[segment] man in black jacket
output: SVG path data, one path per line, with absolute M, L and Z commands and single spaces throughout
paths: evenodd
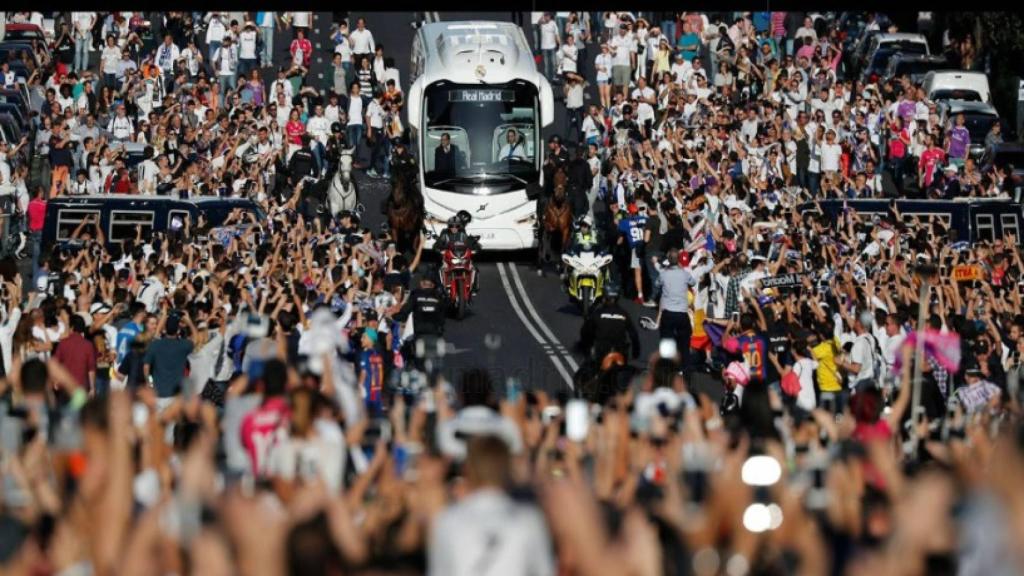
M 567 165 L 567 174 L 569 181 L 569 196 L 574 218 L 578 218 L 588 213 L 590 207 L 587 194 L 591 187 L 593 178 L 590 166 L 582 155 L 580 147 L 574 147 L 570 155 L 571 159 Z
M 640 354 L 640 342 L 638 333 L 630 314 L 618 304 L 619 288 L 610 281 L 606 286 L 604 298 L 601 304 L 595 308 L 585 321 L 581 331 L 580 345 L 592 361 L 600 363 L 608 353 L 617 352 L 626 357 L 630 350 L 632 359 L 637 359 Z
M 293 187 L 299 182 L 307 177 L 316 178 L 316 163 L 310 148 L 310 136 L 304 133 L 301 138 L 302 142 L 302 146 L 299 150 L 295 151 L 289 161 L 288 167 L 289 175 L 289 184 Z
M 414 337 L 414 345 L 412 357 L 417 357 L 417 363 L 422 369 L 422 359 L 415 354 L 416 349 L 421 341 L 423 348 L 428 354 L 434 350 L 438 340 L 444 335 L 446 308 L 444 296 L 437 288 L 435 282 L 436 272 L 425 270 L 420 277 L 419 286 L 411 292 L 407 301 L 400 312 L 396 315 L 396 319 L 403 321 L 412 313 Z
M 434 150 L 434 172 L 440 175 L 449 176 L 454 176 L 457 171 L 459 151 L 458 147 L 452 144 L 449 133 L 442 133 L 440 145 Z

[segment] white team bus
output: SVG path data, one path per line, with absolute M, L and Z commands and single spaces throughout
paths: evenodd
M 545 147 L 541 139 L 541 128 L 552 124 L 554 114 L 552 89 L 545 77 L 539 73 L 522 29 L 508 22 L 472 21 L 425 23 L 417 31 L 412 47 L 411 68 L 412 83 L 407 100 L 408 121 L 420 162 L 420 184 L 425 203 L 428 246 L 444 228 L 449 217 L 464 209 L 473 216 L 467 232 L 480 236 L 481 247 L 490 250 L 515 250 L 536 247 L 536 191 L 542 183 L 542 166 Z M 441 157 L 441 165 L 435 165 L 443 134 L 448 136 L 454 154 Z

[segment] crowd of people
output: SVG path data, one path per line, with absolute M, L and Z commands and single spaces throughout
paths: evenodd
M 607 290 L 581 327 L 576 394 L 547 394 L 528 382 L 498 381 L 483 367 L 454 374 L 442 368 L 447 306 L 422 241 L 402 252 L 391 230 L 369 228 L 358 211 L 325 211 L 324 185 L 355 146 L 355 170 L 405 186 L 415 164 L 403 124 L 401 75 L 364 20 L 333 13 L 332 46 L 314 48 L 314 13 L 71 12 L 57 18 L 53 41 L 19 57 L 30 77 L 3 76 L 5 87 L 23 85 L 33 106 L 31 138 L 0 144 L 0 196 L 12 197 L 14 225 L 29 233 L 31 267 L 0 261 L 0 568 L 11 574 L 768 574 L 1015 574 L 1024 570 L 1024 497 L 1015 483 L 1024 471 L 1019 383 L 1024 347 L 1024 264 L 1015 234 L 971 243 L 953 238 L 950 221 L 902 215 L 894 202 L 886 216 L 799 210 L 804 203 L 846 198 L 1009 198 L 1017 184 L 1010 168 L 978 168 L 963 139 L 962 118 L 943 125 L 927 97 L 906 77 L 867 83 L 852 78 L 834 19 L 784 11 L 728 14 L 535 13 L 527 26 L 541 69 L 561 90 L 566 122 L 547 143 L 542 209 L 563 177 L 576 223 L 568 250 L 612 253 Z M 40 245 L 48 200 L 80 193 L 246 197 L 266 216 L 236 211 L 218 225 L 186 217 L 178 228 L 110 243 L 97 220 L 85 219 L 59 245 Z M 644 328 L 660 332 L 657 350 L 643 350 L 629 299 L 653 310 Z M 941 39 L 969 68 L 980 61 L 970 37 Z M 882 14 L 870 14 L 864 29 L 895 29 Z M 332 59 L 323 80 L 310 73 L 312 58 Z M 14 14 L 8 21 L 43 22 L 36 12 Z M 448 234 L 466 237 L 456 219 Z M 128 166 L 133 145 L 143 158 Z M 968 266 L 968 282 L 951 271 Z

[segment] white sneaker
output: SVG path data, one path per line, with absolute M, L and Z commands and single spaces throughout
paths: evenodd
M 643 306 L 647 308 L 655 308 L 659 305 L 658 304 L 657 302 L 650 300 L 648 300 L 643 302 Z

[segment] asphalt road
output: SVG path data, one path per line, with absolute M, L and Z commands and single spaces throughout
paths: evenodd
M 450 319 L 445 330 L 449 349 L 444 361 L 445 371 L 449 379 L 456 378 L 461 370 L 471 367 L 486 367 L 501 383 L 510 377 L 517 378 L 527 389 L 541 389 L 554 394 L 571 391 L 572 377 L 583 358 L 573 351 L 582 325 L 581 313 L 569 300 L 557 275 L 551 270 L 542 278 L 535 272 L 533 252 L 484 254 L 477 262 L 480 277 L 478 294 L 472 303 L 466 318 L 461 321 Z M 365 17 L 378 45 L 385 45 L 385 56 L 393 57 L 400 71 L 403 91 L 407 91 L 414 19 L 423 17 L 424 13 L 366 13 L 352 12 L 350 23 L 360 16 Z M 382 220 L 379 207 L 388 194 L 387 183 L 358 174 L 361 200 L 367 209 L 363 222 L 375 229 Z M 425 15 L 434 22 L 439 16 L 442 21 L 511 19 L 511 12 L 435 13 Z M 314 43 L 320 42 L 329 49 L 330 13 L 316 13 Z M 643 359 L 657 348 L 657 332 L 643 330 L 638 324 L 642 341 Z M 563 101 L 556 101 L 555 123 L 544 135 L 564 131 L 566 115 Z M 329 65 L 329 59 L 318 52 L 311 71 L 314 81 Z M 638 323 L 640 315 L 653 316 L 654 311 L 626 301 L 625 306 Z M 587 68 L 591 68 L 596 47 L 589 46 Z M 591 87 L 590 99 L 597 99 L 596 87 Z M 532 34 L 527 30 L 527 40 L 532 43 Z M 523 21 L 529 22 L 528 12 Z

